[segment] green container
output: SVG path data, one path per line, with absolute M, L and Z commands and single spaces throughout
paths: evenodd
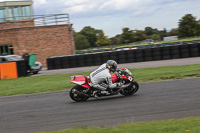
M 29 65 L 30 67 L 34 67 L 35 65 L 36 58 L 36 54 L 31 54 L 29 58 Z

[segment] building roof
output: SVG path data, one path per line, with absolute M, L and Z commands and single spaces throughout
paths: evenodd
M 19 6 L 28 5 L 32 5 L 33 3 L 33 1 L 31 0 L 23 0 L 25 1 L 19 0 L 21 1 L 10 1 L 0 2 L 0 7 L 4 7 L 15 6 Z

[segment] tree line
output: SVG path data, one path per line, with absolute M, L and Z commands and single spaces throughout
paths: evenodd
M 147 27 L 146 26 L 144 30 L 131 30 L 130 28 L 126 27 L 122 29 L 122 34 L 116 35 L 115 37 L 109 38 L 104 34 L 103 30 L 95 29 L 89 26 L 84 27 L 80 32 L 74 32 L 75 45 L 77 50 L 86 49 L 86 48 L 95 47 L 105 46 L 123 44 L 131 43 L 139 41 L 142 41 L 146 39 L 158 40 L 162 40 L 164 38 L 162 37 L 172 36 L 185 37 L 200 36 L 200 20 L 196 20 L 196 18 L 191 14 L 187 14 L 181 18 L 178 23 L 178 28 L 174 28 L 169 31 L 168 32 L 165 28 L 162 30 L 158 30 L 157 28 Z

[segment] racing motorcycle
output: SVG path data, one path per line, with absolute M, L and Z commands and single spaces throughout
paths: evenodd
M 110 73 L 112 77 L 112 82 L 115 83 L 121 83 L 122 85 L 121 87 L 110 89 L 112 90 L 104 90 L 104 91 L 91 87 L 91 84 L 89 76 L 70 76 L 71 82 L 77 85 L 70 90 L 69 94 L 71 99 L 77 102 L 84 101 L 85 101 L 89 98 L 94 97 L 93 93 L 95 92 L 93 91 L 97 91 L 99 97 L 106 96 L 116 95 L 120 93 L 121 94 L 125 96 L 128 96 L 133 94 L 137 92 L 139 88 L 139 84 L 134 80 L 134 75 L 126 68 L 119 68 L 116 73 Z

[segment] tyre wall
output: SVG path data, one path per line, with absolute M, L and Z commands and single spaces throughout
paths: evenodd
M 17 70 L 18 76 L 19 77 L 23 77 L 28 76 L 27 69 L 27 65 L 26 61 L 22 60 L 20 61 L 16 61 Z
M 130 50 L 118 51 L 91 54 L 75 55 L 59 57 L 52 58 L 48 58 L 47 61 L 48 70 L 66 68 L 82 67 L 87 66 L 91 66 L 100 65 L 104 63 L 108 60 L 114 60 L 119 64 L 126 63 L 130 63 L 148 61 L 165 60 L 183 58 L 196 57 L 200 56 L 200 42 L 196 42 L 194 43 L 189 43 L 180 45 L 168 46 L 150 48 L 134 49 Z

